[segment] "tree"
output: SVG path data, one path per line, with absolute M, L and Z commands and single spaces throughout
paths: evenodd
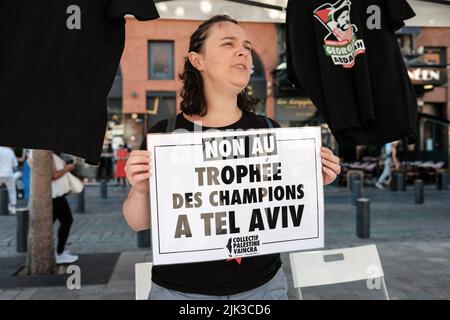
M 51 187 L 52 174 L 51 173 L 51 166 L 53 159 L 52 152 L 44 150 L 33 150 L 32 162 L 30 161 L 31 170 L 30 193 L 30 218 L 31 218 L 26 268 L 28 274 L 49 274 L 54 273 L 55 262 L 54 257 L 53 232 L 53 213 Z

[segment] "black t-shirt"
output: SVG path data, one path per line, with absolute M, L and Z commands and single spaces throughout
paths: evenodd
M 323 116 L 341 147 L 345 148 L 361 144 L 376 145 L 407 137 L 409 143 L 414 143 L 416 139 L 417 101 L 415 92 L 407 72 L 394 32 L 404 25 L 403 21 L 414 16 L 414 12 L 405 0 L 321 0 L 293 1 L 288 2 L 286 29 L 286 52 L 289 77 L 294 86 L 303 87 Z M 377 13 L 381 23 L 381 28 L 372 29 L 373 22 L 377 22 Z
M 244 257 L 239 265 L 235 260 L 229 261 L 223 260 L 207 262 L 156 266 L 152 267 L 152 281 L 161 286 L 170 289 L 188 293 L 194 293 L 210 295 L 230 295 L 242 292 L 256 288 L 264 284 L 273 278 L 278 270 L 281 266 L 281 260 L 279 254 L 266 255 L 253 257 Z M 251 112 L 243 112 L 242 117 L 236 122 L 225 127 L 215 128 L 220 130 L 241 129 L 247 130 L 248 129 L 267 128 L 267 123 L 263 118 Z M 194 131 L 194 123 L 188 120 L 180 113 L 177 117 L 175 129 L 184 129 L 190 131 Z M 151 133 L 161 133 L 166 132 L 168 120 L 163 120 L 154 125 L 148 132 Z M 280 124 L 269 118 L 275 128 L 279 128 Z M 141 145 L 141 150 L 146 150 L 146 138 Z M 204 130 L 211 129 L 206 127 L 200 127 Z
M 49 0 L 31 1 L 23 0 L 5 1 L 1 0 L 0 8 L 0 145 L 38 149 L 46 149 L 75 155 L 85 159 L 89 164 L 98 164 L 106 128 L 107 115 L 106 98 L 112 85 L 124 47 L 125 35 L 125 14 L 131 13 L 139 20 L 150 20 L 160 17 L 152 0 Z

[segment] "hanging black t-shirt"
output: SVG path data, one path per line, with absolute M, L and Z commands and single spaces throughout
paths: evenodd
M 259 256 L 242 258 L 240 265 L 234 260 L 228 261 L 224 260 L 196 263 L 154 266 L 152 269 L 152 281 L 160 286 L 170 289 L 188 293 L 194 293 L 210 295 L 230 295 L 250 290 L 258 287 L 264 284 L 273 278 L 281 266 L 280 254 L 272 254 Z M 267 128 L 267 123 L 263 118 L 251 112 L 243 112 L 242 117 L 236 122 L 227 126 L 213 129 L 225 130 L 238 129 L 248 129 Z M 198 125 L 184 118 L 183 113 L 179 113 L 176 120 L 175 129 L 184 129 L 190 131 L 194 131 L 194 126 L 198 127 Z M 163 120 L 154 125 L 147 133 L 161 133 L 166 132 L 168 120 Z M 146 139 L 144 139 L 141 146 L 141 150 L 147 150 Z M 279 128 L 280 124 L 269 118 L 275 128 Z M 204 126 L 200 129 L 205 130 L 212 129 Z
M 152 0 L 42 0 L 38 1 L 16 0 L 2 1 L 0 8 L 0 145 L 38 149 L 46 149 L 71 154 L 86 159 L 87 163 L 98 164 L 106 128 L 107 115 L 106 98 L 112 85 L 124 47 L 125 35 L 125 14 L 132 14 L 139 20 L 150 20 L 160 17 Z
M 405 0 L 319 0 L 297 1 L 288 1 L 286 28 L 286 52 L 289 78 L 294 85 L 303 87 L 328 124 L 340 146 L 344 148 L 362 144 L 382 144 L 390 141 L 408 138 L 408 143 L 414 143 L 416 139 L 417 101 L 414 89 L 408 75 L 394 32 L 404 25 L 403 21 L 414 16 L 414 12 Z M 377 17 L 381 23 L 381 28 L 372 29 L 373 22 L 377 22 Z

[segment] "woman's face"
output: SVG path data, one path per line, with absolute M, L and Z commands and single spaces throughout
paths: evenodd
M 247 33 L 239 26 L 230 22 L 221 22 L 215 24 L 209 29 L 207 38 L 204 43 L 202 51 L 199 55 L 199 63 L 196 67 L 201 71 L 204 82 L 212 83 L 214 87 L 224 90 L 230 90 L 236 95 L 246 88 L 249 83 L 253 64 L 251 51 L 252 49 Z

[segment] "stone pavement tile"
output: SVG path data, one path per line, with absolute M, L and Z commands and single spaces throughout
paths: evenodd
M 421 288 L 432 287 L 437 287 L 435 288 L 441 287 L 442 292 L 450 292 L 450 276 L 449 274 L 443 275 L 442 274 L 438 275 L 434 274 L 433 269 L 430 269 L 428 273 L 428 274 L 423 273 L 412 279 L 410 279 L 411 282 Z M 443 284 L 447 284 L 447 287 L 443 286 Z
M 80 295 L 79 290 L 69 290 L 68 288 L 62 287 L 54 287 L 52 288 L 41 288 L 37 289 L 36 293 L 32 296 L 31 300 L 76 300 L 79 296 Z
M 135 291 L 135 283 L 133 279 L 133 281 L 125 280 L 115 280 L 117 281 L 113 281 L 109 282 L 103 294 L 118 294 L 129 293 L 134 295 Z
M 444 257 L 434 257 L 427 259 L 431 262 L 440 265 L 438 264 L 449 266 L 450 264 L 450 258 Z
M 282 267 L 284 273 L 285 273 L 288 285 L 288 298 L 294 300 L 298 299 L 297 289 L 294 288 L 293 281 L 292 273 L 290 269 L 290 265 L 287 254 L 282 254 L 282 262 L 283 260 Z
M 410 243 L 389 243 L 390 248 L 384 247 L 383 246 L 383 251 L 379 251 L 380 256 L 383 256 L 384 251 L 392 251 L 398 253 L 395 255 L 391 255 L 395 261 L 400 261 L 404 263 L 416 261 L 418 256 L 420 256 L 424 254 L 423 252 L 418 251 L 415 247 L 410 245 Z M 378 244 L 377 247 L 379 246 Z
M 449 251 L 444 248 L 442 248 L 438 246 L 434 245 L 434 243 L 428 243 L 420 242 L 414 244 L 414 248 L 417 250 L 422 251 L 428 254 L 433 254 L 431 255 L 436 256 L 444 254 L 448 252 Z
M 16 300 L 30 300 L 37 291 L 39 289 L 35 288 L 24 288 L 21 293 L 14 298 Z
M 103 293 L 107 286 L 107 284 L 102 284 L 104 285 L 88 285 L 84 286 L 82 285 L 80 290 L 78 290 L 78 293 L 81 295 L 79 296 L 94 294 L 99 294 Z
M 302 291 L 302 295 L 304 300 L 322 300 L 322 298 L 316 293 L 310 290 L 309 292 L 307 287 L 306 289 Z M 298 299 L 298 295 L 296 295 L 292 297 L 290 295 L 289 300 L 296 300 Z
M 312 288 L 306 288 L 305 290 L 309 289 L 314 291 L 322 300 L 355 300 L 359 298 L 355 291 L 351 289 L 345 284 L 335 284 L 333 285 L 320 286 Z
M 149 250 L 147 249 L 143 252 L 145 253 L 143 262 L 152 261 L 153 257 L 151 250 L 151 249 Z
M 112 231 L 106 231 L 102 233 L 101 240 L 106 240 L 110 239 L 113 233 Z
M 389 296 L 390 296 L 390 300 L 411 300 L 411 299 L 408 294 L 402 291 L 400 291 L 394 288 L 388 288 Z
M 120 294 L 106 294 L 101 297 L 102 300 L 133 300 L 135 299 L 135 295 L 130 293 L 124 293 Z
M 11 244 L 11 240 L 6 239 L 4 240 L 0 240 L 0 247 L 7 246 L 9 246 Z
M 22 291 L 21 289 L 15 289 L 1 290 L 0 288 L 0 300 L 12 300 L 16 298 Z
M 137 263 L 148 262 L 152 260 L 147 260 L 148 252 L 143 251 L 141 252 L 123 252 L 120 256 L 117 262 L 113 273 L 110 281 L 117 281 L 121 280 L 132 281 L 134 287 L 135 274 L 134 276 L 135 264 Z
M 404 291 L 406 298 L 402 298 L 405 300 L 435 300 L 437 299 L 436 295 L 418 288 L 419 289 L 417 289 L 413 291 Z
M 147 262 L 148 252 L 123 252 L 120 256 L 116 264 L 114 271 L 108 284 L 104 291 L 103 296 L 108 299 L 114 299 L 118 297 L 129 297 L 131 296 L 134 300 L 135 290 L 135 276 L 134 272 L 136 263 Z
M 430 293 L 425 291 L 415 283 L 411 283 L 411 279 L 407 278 L 402 278 L 396 277 L 391 279 L 387 285 L 388 291 L 390 292 L 392 291 L 396 293 L 396 295 L 400 296 L 400 299 L 417 300 L 430 300 L 438 298 Z
M 424 287 L 423 290 L 431 294 L 436 299 L 446 300 L 450 300 L 450 290 L 444 291 L 439 287 Z
M 82 286 L 81 290 L 78 290 L 79 296 L 78 295 L 78 300 L 100 300 L 107 286 L 108 285 L 91 285 L 87 286 Z
M 351 292 L 348 295 L 348 299 L 355 300 L 384 300 L 385 298 L 384 293 L 381 286 L 381 283 L 377 284 L 381 287 L 370 289 L 368 286 L 368 280 L 361 280 L 363 281 L 358 281 L 334 285 L 337 293 L 339 289 L 340 290 L 345 288 L 345 291 Z M 374 285 L 375 283 L 371 281 L 369 284 Z
M 102 296 L 100 295 L 92 294 L 90 295 L 83 295 L 78 297 L 77 300 L 100 300 Z
M 448 242 L 443 242 L 439 244 L 440 247 L 450 249 L 450 241 Z

